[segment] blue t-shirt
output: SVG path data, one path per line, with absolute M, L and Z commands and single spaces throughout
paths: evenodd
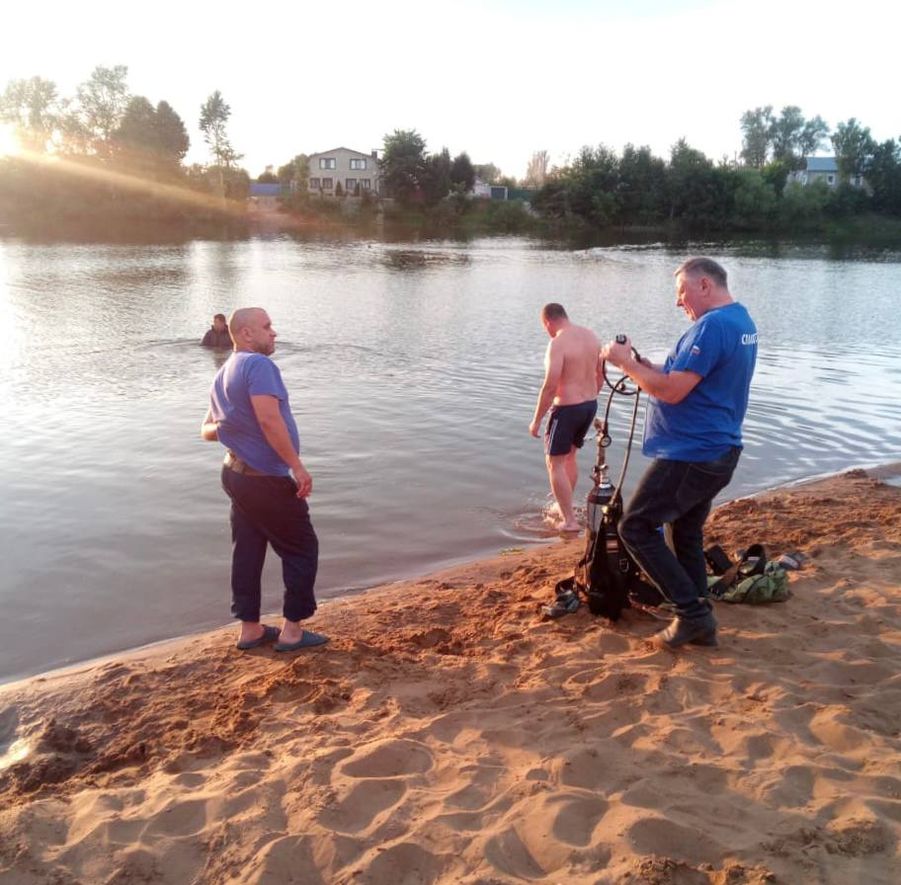
M 745 307 L 736 301 L 703 314 L 682 336 L 664 364 L 663 371 L 691 371 L 701 376 L 701 380 L 679 404 L 666 404 L 651 396 L 647 409 L 643 445 L 644 454 L 651 457 L 694 462 L 714 460 L 726 454 L 730 447 L 742 445 L 741 426 L 747 409 L 749 389 L 756 361 L 758 332 L 754 323 Z
M 267 356 L 253 352 L 239 351 L 232 354 L 216 375 L 210 393 L 212 419 L 218 422 L 218 440 L 254 469 L 270 475 L 285 476 L 290 475 L 289 467 L 266 441 L 252 407 L 251 396 L 266 395 L 277 397 L 279 401 L 279 411 L 286 425 L 295 450 L 299 452 L 299 436 L 296 424 L 290 410 L 287 391 L 278 368 Z

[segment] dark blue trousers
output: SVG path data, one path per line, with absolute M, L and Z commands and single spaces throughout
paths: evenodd
M 242 621 L 259 621 L 261 606 L 261 575 L 269 543 L 282 561 L 284 587 L 283 615 L 287 620 L 298 621 L 311 617 L 316 610 L 314 587 L 318 564 L 318 540 L 310 520 L 307 502 L 296 497 L 297 486 L 291 477 L 253 476 L 237 473 L 223 466 L 221 477 L 223 488 L 231 500 L 231 523 L 233 547 L 232 564 L 232 614 Z
M 690 462 L 656 459 L 644 474 L 620 521 L 619 533 L 627 549 L 658 588 L 675 606 L 679 616 L 688 619 L 705 617 L 709 611 L 707 603 L 698 599 L 707 593 L 706 567 L 703 543 L 703 526 L 710 512 L 713 499 L 730 482 L 742 449 L 733 446 L 725 456 L 709 462 Z M 659 528 L 664 523 L 671 524 L 674 552 L 668 547 Z

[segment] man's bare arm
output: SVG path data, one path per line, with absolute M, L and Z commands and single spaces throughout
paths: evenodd
M 264 437 L 270 446 L 289 467 L 298 486 L 298 497 L 307 497 L 312 490 L 312 478 L 305 468 L 294 446 L 286 424 L 279 410 L 279 401 L 277 397 L 268 395 L 251 396 L 251 405 Z
M 213 420 L 211 409 L 208 409 L 201 426 L 200 434 L 202 439 L 206 441 L 218 441 L 218 422 Z
M 539 392 L 535 410 L 529 430 L 533 436 L 538 437 L 541 421 L 553 402 L 563 370 L 563 353 L 559 345 L 555 348 L 556 340 L 552 340 L 548 346 L 545 361 L 546 368 L 544 381 Z

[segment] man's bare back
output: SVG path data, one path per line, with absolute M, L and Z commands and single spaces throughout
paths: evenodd
M 552 402 L 557 405 L 574 404 L 596 399 L 598 392 L 598 373 L 600 344 L 595 333 L 584 327 L 571 324 L 558 332 L 548 345 L 547 362 L 559 357 L 562 361 L 559 378 Z

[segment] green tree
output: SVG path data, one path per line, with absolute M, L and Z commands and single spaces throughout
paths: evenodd
M 249 194 L 250 180 L 246 171 L 240 168 L 219 166 L 214 164 L 208 165 L 193 164 L 185 170 L 185 177 L 193 188 L 204 193 L 217 195 L 227 199 L 241 200 L 246 199 Z
M 178 170 L 189 145 L 187 133 L 181 119 L 166 102 L 162 101 L 155 108 L 144 96 L 136 96 L 131 98 L 113 137 L 118 159 L 148 176 L 170 175 Z
M 804 157 L 814 154 L 820 147 L 828 132 L 828 127 L 819 115 L 807 121 L 797 106 L 785 106 L 780 115 L 773 123 L 773 161 L 784 163 L 790 171 L 802 168 Z
M 37 152 L 44 152 L 47 148 L 58 122 L 59 109 L 57 101 L 57 91 L 55 83 L 37 76 L 26 79 L 11 80 L 0 98 L 0 121 L 14 126 L 18 140 L 24 148 Z
M 177 165 L 182 162 L 190 147 L 190 140 L 186 128 L 182 119 L 166 101 L 160 101 L 156 108 L 156 118 L 158 145 L 159 153 L 164 159 Z
M 273 165 L 267 165 L 263 173 L 260 174 L 257 178 L 257 183 L 278 183 L 279 179 L 273 171 Z
M 756 168 L 760 168 L 766 163 L 773 140 L 774 119 L 772 106 L 768 105 L 747 111 L 741 116 L 741 127 L 743 136 L 741 155 L 746 165 Z
M 757 169 L 740 169 L 735 172 L 735 186 L 733 194 L 733 202 L 732 225 L 751 230 L 757 230 L 768 227 L 775 214 L 777 206 L 777 198 L 775 189 Z
M 501 176 L 501 170 L 493 163 L 475 164 L 474 167 L 476 177 L 488 184 L 495 184 Z
M 201 107 L 199 126 L 214 158 L 220 193 L 223 197 L 228 197 L 230 176 L 228 172 L 241 155 L 237 154 L 231 144 L 227 132 L 227 123 L 231 113 L 230 107 L 225 101 L 220 91 L 216 90 L 207 99 Z
M 135 96 L 130 99 L 115 133 L 115 140 L 118 148 L 131 152 L 148 154 L 155 153 L 158 147 L 158 139 L 156 111 L 148 99 L 142 96 Z
M 425 166 L 421 178 L 421 185 L 424 201 L 428 206 L 434 206 L 449 194 L 452 182 L 451 175 L 451 158 L 447 148 L 443 148 L 441 152 L 426 157 Z
M 775 161 L 784 162 L 793 168 L 800 160 L 800 141 L 804 128 L 805 120 L 798 106 L 787 106 L 782 109 L 779 117 L 774 120 L 772 126 L 772 154 Z
M 242 155 L 236 153 L 228 137 L 227 130 L 227 124 L 231 114 L 230 106 L 225 102 L 220 90 L 216 90 L 207 99 L 201 107 L 199 126 L 215 160 L 215 166 L 230 168 Z
M 127 85 L 128 66 L 119 65 L 114 67 L 96 66 L 88 80 L 78 86 L 74 105 L 70 105 L 68 131 L 77 135 L 84 149 L 102 157 L 108 157 L 113 149 L 113 135 L 123 119 L 130 98 Z
M 669 200 L 669 216 L 671 220 L 679 217 L 696 220 L 709 214 L 709 183 L 712 164 L 704 154 L 690 147 L 683 137 L 672 148 L 667 173 L 667 188 Z
M 760 171 L 764 181 L 772 187 L 777 195 L 781 196 L 784 190 L 790 172 L 797 167 L 793 162 L 781 160 L 775 160 L 766 164 Z
M 300 153 L 287 163 L 278 168 L 277 175 L 279 182 L 285 185 L 291 185 L 292 182 L 305 188 L 309 177 L 309 164 L 307 154 Z
M 412 203 L 421 193 L 422 184 L 426 169 L 425 142 L 416 130 L 396 130 L 391 134 L 385 136 L 383 154 L 380 164 L 382 181 L 389 194 L 403 204 Z
M 806 186 L 794 181 L 786 185 L 781 199 L 777 205 L 777 216 L 779 225 L 790 230 L 801 230 L 820 224 L 829 198 L 829 189 L 824 181 L 817 181 Z
M 619 222 L 629 224 L 650 224 L 660 219 L 665 211 L 666 177 L 666 163 L 660 158 L 654 157 L 649 147 L 645 146 L 636 149 L 632 144 L 626 144 L 619 165 L 619 180 L 617 188 L 617 195 L 620 207 Z
M 800 155 L 806 157 L 814 154 L 821 148 L 824 141 L 829 135 L 829 127 L 823 119 L 818 114 L 812 118 L 806 121 L 801 133 L 798 146 Z
M 527 187 L 541 188 L 547 179 L 550 158 L 548 151 L 544 150 L 533 152 L 528 164 L 526 173 L 523 184 Z
M 854 176 L 863 174 L 868 159 L 874 152 L 876 145 L 870 134 L 869 127 L 862 127 L 853 116 L 847 121 L 838 124 L 831 139 L 836 158 L 840 181 L 847 183 Z
M 456 156 L 453 160 L 450 171 L 450 178 L 454 189 L 458 192 L 463 193 L 467 193 L 471 192 L 474 186 L 476 174 L 474 167 L 467 153 L 463 152 Z
M 901 142 L 890 139 L 874 147 L 871 158 L 866 169 L 867 182 L 872 189 L 872 204 L 876 211 L 901 216 Z
M 604 226 L 610 223 L 617 214 L 619 206 L 616 194 L 619 189 L 619 162 L 615 152 L 602 144 L 594 148 L 587 146 L 583 147 L 570 167 L 569 180 L 569 203 L 573 212 L 596 226 Z

